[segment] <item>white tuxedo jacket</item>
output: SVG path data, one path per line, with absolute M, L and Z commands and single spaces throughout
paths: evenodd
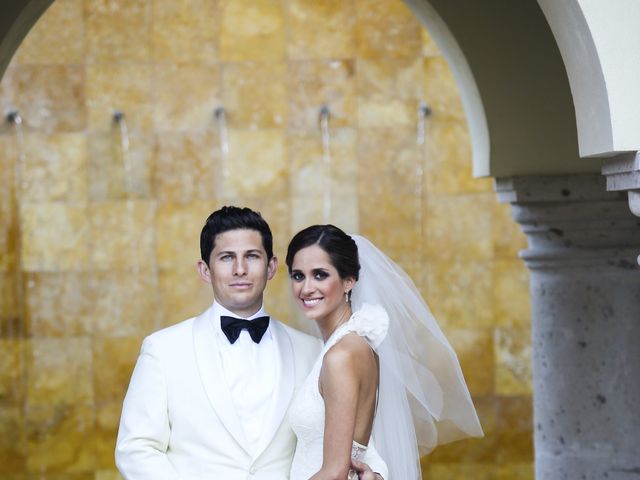
M 276 398 L 274 413 L 267 423 L 255 454 L 250 454 L 245 447 L 247 443 L 222 373 L 211 309 L 201 315 L 155 333 L 145 339 L 124 402 L 116 448 L 116 465 L 126 480 L 287 480 L 296 443 L 295 436 L 289 425 L 287 412 L 294 393 L 306 377 L 320 351 L 320 341 L 272 319 L 271 329 L 283 369 L 277 386 L 273 394 Z

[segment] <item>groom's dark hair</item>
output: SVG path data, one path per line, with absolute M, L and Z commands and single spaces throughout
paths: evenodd
M 267 255 L 269 261 L 273 256 L 273 237 L 269 226 L 259 212 L 256 212 L 246 207 L 224 206 L 218 210 L 214 211 L 207 219 L 201 232 L 200 239 L 201 258 L 208 266 L 211 254 L 215 246 L 215 240 L 218 235 L 231 230 L 237 230 L 241 229 L 254 230 L 260 233 L 262 239 L 262 243 Z

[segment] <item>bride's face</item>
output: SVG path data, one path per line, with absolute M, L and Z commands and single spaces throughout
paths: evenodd
M 336 269 L 332 264 L 329 256 L 323 249 L 316 245 L 312 245 L 298 251 L 293 258 L 290 276 L 292 291 L 297 303 L 304 314 L 309 318 L 318 321 L 339 315 L 347 305 L 345 301 L 345 293 L 353 288 L 354 280 L 350 278 L 342 279 Z

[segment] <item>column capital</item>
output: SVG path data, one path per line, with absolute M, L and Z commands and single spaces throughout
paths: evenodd
M 606 186 L 608 191 L 624 191 L 628 192 L 628 198 L 629 206 L 633 214 L 640 217 L 640 152 L 629 152 L 603 161 L 602 173 L 606 178 Z
M 496 179 L 496 190 L 500 202 L 511 204 L 513 217 L 521 226 L 528 239 L 529 248 L 519 254 L 531 269 L 557 268 L 606 267 L 633 269 L 637 268 L 635 260 L 640 250 L 640 220 L 631 214 L 627 206 L 626 191 L 607 191 L 605 178 L 598 174 L 575 174 L 577 175 L 525 176 Z

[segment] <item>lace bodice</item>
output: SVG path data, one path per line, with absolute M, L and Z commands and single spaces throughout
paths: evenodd
M 289 416 L 290 423 L 297 437 L 297 445 L 291 469 L 290 480 L 306 480 L 318 471 L 322 467 L 323 453 L 323 440 L 325 416 L 324 401 L 318 389 L 318 382 L 324 356 L 328 350 L 347 334 L 353 331 L 361 336 L 375 349 L 383 340 L 387 332 L 389 319 L 385 311 L 380 306 L 363 305 L 361 309 L 353 313 L 349 321 L 338 327 L 325 344 L 321 353 L 308 376 L 299 389 L 291 405 Z M 371 464 L 378 455 L 370 439 L 368 447 L 361 445 L 354 441 L 352 445 L 352 457 Z

